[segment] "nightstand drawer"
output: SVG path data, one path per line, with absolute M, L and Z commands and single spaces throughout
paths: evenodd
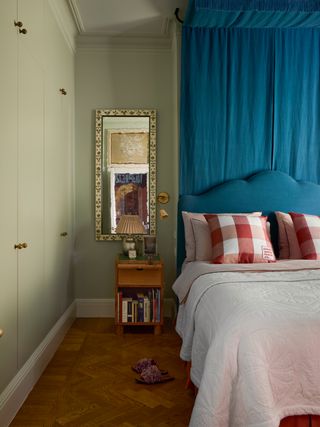
M 161 270 L 160 266 L 156 268 L 147 268 L 142 266 L 140 267 L 134 266 L 130 266 L 130 268 L 118 268 L 118 286 L 125 285 L 156 285 L 161 286 L 162 280 L 161 274 Z

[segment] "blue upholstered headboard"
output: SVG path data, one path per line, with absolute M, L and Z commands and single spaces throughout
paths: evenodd
M 292 211 L 313 214 L 320 214 L 320 186 L 316 184 L 308 182 L 296 181 L 287 174 L 277 171 L 264 171 L 250 177 L 245 180 L 232 180 L 215 187 L 204 193 L 197 195 L 185 195 L 180 197 L 178 205 L 177 255 L 177 273 L 179 274 L 181 270 L 181 266 L 185 257 L 185 248 L 184 229 L 181 211 L 198 212 L 218 213 L 229 212 L 245 212 L 262 211 L 264 215 L 268 215 L 271 223 L 271 231 L 273 243 L 277 254 L 277 226 L 274 211 L 280 211 L 287 212 Z

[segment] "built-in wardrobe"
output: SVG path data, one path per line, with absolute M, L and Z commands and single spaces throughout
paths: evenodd
M 74 87 L 74 54 L 63 33 L 63 25 L 55 8 L 55 0 L 0 0 L 0 7 L 0 309 L 0 329 L 2 333 L 0 340 L 0 394 L 29 359 L 74 299 L 72 285 L 73 210 L 73 143 Z

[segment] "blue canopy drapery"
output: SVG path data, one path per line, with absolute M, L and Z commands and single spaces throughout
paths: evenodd
M 320 1 L 248 0 L 192 0 L 189 5 L 183 28 L 182 41 L 180 155 L 180 194 L 202 193 L 212 186 L 230 179 L 243 178 L 264 169 L 274 169 L 283 171 L 298 179 L 320 182 L 320 90 Z

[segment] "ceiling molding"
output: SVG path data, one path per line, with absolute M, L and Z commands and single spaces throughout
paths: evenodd
M 156 50 L 160 51 L 172 49 L 172 38 L 171 33 L 165 36 L 152 37 L 148 36 L 111 36 L 104 33 L 85 33 L 77 35 L 77 50 L 89 49 L 100 50 L 128 50 L 126 49 L 135 50 Z
M 85 29 L 78 6 L 77 5 L 76 0 L 68 0 L 68 1 L 70 8 L 72 14 L 79 33 L 83 33 L 85 30 Z
M 86 50 L 91 48 L 95 50 L 112 49 L 119 49 L 158 50 L 171 50 L 172 44 L 172 19 L 164 16 L 161 23 L 161 32 L 158 36 L 153 33 L 134 33 L 130 32 L 121 34 L 115 31 L 91 32 L 86 30 L 78 5 L 77 0 L 68 0 L 69 7 L 75 24 L 78 30 L 78 34 L 76 38 L 76 49 Z M 49 0 L 52 2 L 55 0 Z
M 74 54 L 76 50 L 76 44 L 75 37 L 76 39 L 77 30 L 75 26 L 73 18 L 66 4 L 60 1 L 54 0 L 48 0 L 51 9 L 54 17 L 68 46 Z

